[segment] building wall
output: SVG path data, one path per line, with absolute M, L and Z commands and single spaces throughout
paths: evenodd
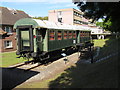
M 69 11 L 63 11 L 62 14 L 63 21 L 62 19 L 63 23 L 67 23 L 68 24 L 73 25 L 73 11 L 71 10 Z
M 50 10 L 49 13 L 48 19 L 49 21 L 58 22 L 58 18 L 60 18 L 58 17 L 62 18 L 62 23 L 64 23 L 72 25 L 79 25 L 86 24 L 81 22 L 85 22 L 88 23 L 88 20 L 83 17 L 83 12 L 77 10 L 72 8 L 67 8 L 69 9 L 62 9 L 54 10 Z M 58 11 L 59 13 L 61 10 L 62 14 L 61 16 L 58 15 Z
M 58 22 L 57 19 L 57 11 L 55 10 L 51 10 L 50 12 L 49 10 L 48 16 L 48 20 L 54 22 Z
M 16 33 L 17 32 L 13 31 L 13 29 L 12 29 L 12 34 L 8 35 L 10 34 L 6 34 L 2 35 L 1 44 L 1 52 L 5 52 L 14 51 L 17 49 L 16 44 Z M 12 41 L 12 47 L 8 48 L 5 48 L 5 41 Z M 9 26 L 9 27 L 13 28 L 13 26 L 8 25 L 4 25 L 3 24 L 2 29 L 5 30 L 5 26 Z
M 14 51 L 16 50 L 16 38 L 15 40 L 16 33 L 14 31 L 12 35 L 7 37 L 5 36 L 6 37 L 3 36 L 1 49 L 1 52 L 5 52 Z M 12 41 L 12 47 L 10 48 L 5 48 L 4 42 L 6 41 Z
M 62 23 L 65 23 L 73 25 L 73 9 L 61 9 L 57 10 L 51 10 L 49 11 L 49 15 L 48 20 L 54 22 L 58 22 L 58 18 L 61 17 L 62 19 Z M 62 12 L 61 16 L 58 15 L 58 12 L 62 11 L 60 12 Z

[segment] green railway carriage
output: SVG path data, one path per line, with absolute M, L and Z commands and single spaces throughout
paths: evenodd
M 31 57 L 38 60 L 39 59 L 41 60 L 42 57 L 49 52 L 50 52 L 63 49 L 70 47 L 76 46 L 77 45 L 81 43 L 86 43 L 84 42 L 90 41 L 90 30 L 88 30 L 88 28 L 77 26 L 72 25 L 68 25 L 57 23 L 51 22 L 44 20 L 43 21 L 41 20 L 29 18 L 24 18 L 19 20 L 15 23 L 14 28 L 16 30 L 17 36 L 17 55 L 21 55 L 19 56 L 24 57 L 30 58 Z

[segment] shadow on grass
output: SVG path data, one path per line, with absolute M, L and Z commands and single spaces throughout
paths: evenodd
M 12 89 L 21 84 L 30 78 L 38 74 L 39 73 L 41 72 L 32 71 L 30 70 L 28 71 L 23 70 L 25 69 L 20 69 L 16 67 L 14 69 L 8 68 L 3 68 L 4 67 L 0 68 L 1 69 L 2 69 L 2 88 L 5 89 Z M 44 64 L 49 64 L 50 61 L 51 63 L 56 60 L 63 57 L 62 55 L 61 57 L 61 54 L 57 52 L 55 52 L 53 53 L 52 54 L 52 58 L 48 59 L 48 61 L 41 63 Z M 69 55 L 75 52 L 76 51 L 70 50 L 71 51 L 66 54 Z M 57 56 L 56 54 L 57 53 Z
M 14 68 L 16 69 L 5 68 L 0 68 L 1 69 L 2 69 L 2 89 L 10 89 L 8 90 L 12 89 L 18 85 L 24 82 L 30 78 L 38 74 L 39 73 L 41 72 L 31 71 L 25 71 L 22 69 Z
M 103 61 L 96 63 L 91 64 L 89 63 L 80 63 L 79 60 L 76 64 L 76 66 L 73 66 L 69 68 L 66 71 L 65 69 L 65 73 L 64 73 L 56 79 L 52 81 L 49 83 L 49 87 L 50 89 L 59 88 L 59 89 L 62 88 L 118 88 L 118 57 L 120 57 L 119 53 L 118 55 L 111 57 Z M 100 57 L 98 58 L 101 58 L 103 56 L 110 54 L 111 53 L 117 52 L 119 48 L 118 47 L 120 44 L 120 42 L 118 46 L 118 41 L 113 39 L 110 39 L 105 42 L 106 44 L 101 48 L 102 50 L 100 53 L 100 55 L 103 55 Z

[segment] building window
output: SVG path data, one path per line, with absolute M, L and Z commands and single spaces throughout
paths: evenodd
M 72 31 L 69 31 L 69 39 L 73 38 L 72 37 Z
M 82 14 L 78 13 L 79 12 L 74 11 L 74 15 L 81 17 L 82 17 Z
M 58 18 L 58 22 L 62 23 L 62 11 L 58 11 L 57 14 Z
M 6 26 L 5 28 L 5 32 L 10 33 L 12 32 L 11 27 Z
M 64 39 L 67 39 L 67 31 L 64 31 Z
M 50 41 L 55 40 L 55 31 L 51 30 L 50 29 L 49 35 L 49 39 Z
M 9 33 L 7 34 L 12 34 L 12 28 L 8 26 L 5 27 L 5 32 Z
M 4 44 L 5 48 L 12 48 L 12 41 L 4 41 Z
M 58 11 L 58 15 L 62 15 L 62 11 Z
M 62 23 L 62 18 L 58 18 L 58 22 Z
M 62 32 L 60 31 L 58 31 L 58 40 L 61 40 L 62 38 Z
M 74 30 L 73 34 L 73 38 L 76 38 L 76 32 Z

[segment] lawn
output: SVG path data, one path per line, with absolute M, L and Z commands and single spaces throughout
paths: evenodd
M 119 41 L 120 39 L 108 38 L 110 39 L 100 40 L 94 40 L 94 45 L 98 47 L 100 47 L 100 52 L 98 53 L 100 53 L 98 57 L 94 59 L 99 59 L 107 56 L 111 54 L 115 53 L 119 51 L 119 47 L 120 43 Z
M 96 47 L 102 47 L 106 44 L 104 43 L 110 39 L 100 39 L 98 40 L 93 40 L 95 48 Z
M 112 57 L 100 62 L 91 64 L 80 63 L 76 63 L 76 65 L 71 67 L 67 69 L 61 73 L 50 79 L 42 81 L 43 82 L 34 82 L 18 86 L 17 88 L 117 88 L 118 86 L 118 55 L 117 55 L 113 57 Z M 101 47 L 99 56 L 97 57 L 103 57 L 100 55 L 107 55 L 108 52 L 112 53 L 116 51 L 117 51 L 118 47 L 118 43 L 120 46 L 120 44 L 117 39 L 106 39 L 104 40 L 94 40 L 95 46 L 97 46 Z
M 7 52 L 5 53 L 1 53 L 2 60 L 2 64 L 1 67 L 7 67 L 11 65 L 12 65 L 26 61 L 22 58 L 15 58 L 19 56 L 16 55 L 16 52 Z

